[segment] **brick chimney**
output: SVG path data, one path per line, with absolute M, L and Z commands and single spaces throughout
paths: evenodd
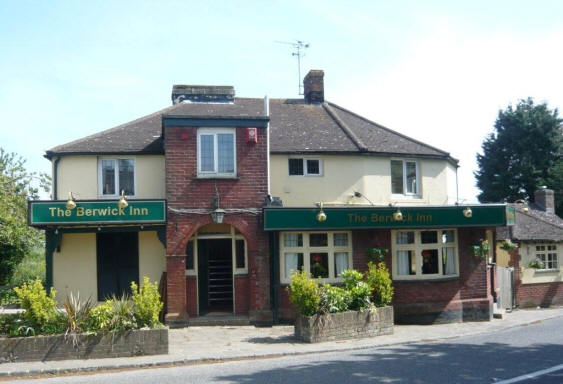
M 233 86 L 216 86 L 194 85 L 173 85 L 171 98 L 174 105 L 185 101 L 190 102 L 196 102 L 203 103 L 207 102 L 220 103 L 230 103 L 234 101 L 235 92 Z
M 535 204 L 542 210 L 548 213 L 554 214 L 555 211 L 554 206 L 555 206 L 554 201 L 554 190 L 550 189 L 544 187 L 534 192 Z
M 304 88 L 304 96 L 305 100 L 309 103 L 320 103 L 324 102 L 324 70 L 310 70 L 303 80 Z

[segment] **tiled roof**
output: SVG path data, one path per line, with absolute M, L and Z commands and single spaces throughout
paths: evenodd
M 271 149 L 271 153 L 354 153 L 358 152 L 380 154 L 405 155 L 442 158 L 457 162 L 445 152 L 400 134 L 368 120 L 332 103 L 310 104 L 301 99 L 269 99 Z M 141 118 L 105 131 L 55 147 L 47 152 L 47 156 L 66 154 L 163 153 L 163 145 L 161 137 L 162 117 L 221 118 L 264 118 L 264 100 L 255 98 L 235 98 L 234 103 L 180 103 Z
M 497 228 L 497 238 L 501 239 L 510 238 L 514 240 L 527 241 L 563 241 L 563 219 L 554 214 L 548 213 L 540 209 L 534 204 L 530 204 L 528 211 L 525 211 L 525 206 L 521 204 L 508 204 L 516 210 L 515 225 L 511 227 L 501 227 Z

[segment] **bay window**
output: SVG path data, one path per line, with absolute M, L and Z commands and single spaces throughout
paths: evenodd
M 98 162 L 98 177 L 99 185 L 98 190 L 100 197 L 114 198 L 119 196 L 122 191 L 128 196 L 135 196 L 135 163 L 134 159 L 120 158 L 100 158 Z
M 458 268 L 458 258 L 457 233 L 455 229 L 442 229 L 438 230 L 398 230 L 392 232 L 393 272 L 393 278 L 398 280 L 405 279 L 432 279 L 456 276 L 459 275 Z
M 280 282 L 289 284 L 291 273 L 299 270 L 309 272 L 313 278 L 320 278 L 324 282 L 337 282 L 343 279 L 339 276 L 343 270 L 352 268 L 352 241 L 351 232 L 282 232 L 280 235 Z
M 234 129 L 200 128 L 197 135 L 198 155 L 198 175 L 201 177 L 211 177 L 216 176 L 223 177 L 236 176 L 236 152 L 235 148 L 236 140 Z
M 416 161 L 404 160 L 391 160 L 391 178 L 392 194 L 413 195 L 420 195 L 418 165 Z

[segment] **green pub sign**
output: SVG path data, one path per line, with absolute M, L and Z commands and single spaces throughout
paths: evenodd
M 77 201 L 75 209 L 67 209 L 65 201 L 31 201 L 29 204 L 29 225 L 33 226 L 56 225 L 102 224 L 143 223 L 166 223 L 166 200 L 129 200 L 127 208 L 119 208 L 117 201 L 97 200 L 94 201 Z

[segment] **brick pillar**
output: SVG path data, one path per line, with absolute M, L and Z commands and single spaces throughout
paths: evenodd
M 166 257 L 167 271 L 167 312 L 165 322 L 171 327 L 179 327 L 186 326 L 189 318 L 187 311 L 186 288 L 185 263 L 185 255 L 178 256 L 176 255 L 169 255 Z

